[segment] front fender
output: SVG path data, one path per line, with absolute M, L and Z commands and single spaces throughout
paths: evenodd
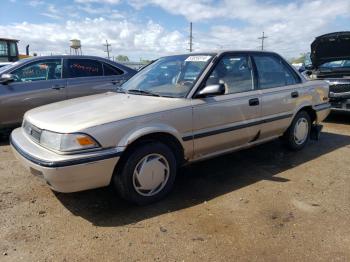
M 117 146 L 118 147 L 126 147 L 138 139 L 144 136 L 156 133 L 166 133 L 175 137 L 180 143 L 183 147 L 184 147 L 182 139 L 180 133 L 174 127 L 164 124 L 158 123 L 160 124 L 152 124 L 151 126 L 145 125 L 136 127 L 128 132 L 125 136 L 122 137 L 119 142 Z

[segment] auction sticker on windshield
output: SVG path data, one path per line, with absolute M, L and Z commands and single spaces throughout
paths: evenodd
M 189 62 L 189 61 L 196 62 L 206 62 L 212 57 L 210 56 L 203 56 L 197 55 L 199 56 L 190 56 L 184 61 Z

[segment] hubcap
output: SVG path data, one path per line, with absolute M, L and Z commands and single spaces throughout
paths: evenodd
M 133 173 L 133 186 L 137 193 L 143 196 L 152 196 L 158 193 L 163 189 L 166 184 L 168 180 L 170 171 L 168 162 L 165 157 L 159 154 L 149 154 L 141 159 L 136 166 Z
M 297 144 L 299 145 L 303 144 L 306 140 L 308 135 L 309 125 L 307 119 L 303 118 L 299 118 L 297 122 L 294 129 L 294 139 L 296 143 Z

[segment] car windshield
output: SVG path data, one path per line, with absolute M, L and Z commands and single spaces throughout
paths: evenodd
M 331 69 L 336 68 L 350 68 L 350 60 L 338 60 L 336 61 L 328 62 L 321 65 L 320 67 L 323 68 L 327 68 Z
M 144 95 L 152 95 L 170 97 L 185 97 L 188 92 L 189 92 L 204 69 L 210 61 L 213 56 L 209 54 L 199 55 L 180 55 L 161 58 L 156 61 L 142 70 L 123 85 L 123 88 L 129 93 Z

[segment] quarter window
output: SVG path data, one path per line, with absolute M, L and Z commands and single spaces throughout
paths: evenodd
M 105 76 L 114 75 L 119 75 L 123 74 L 123 71 L 117 68 L 110 65 L 104 63 L 103 66 L 104 70 L 104 74 Z
M 88 59 L 69 59 L 67 65 L 67 69 L 66 78 L 90 77 L 95 76 L 101 76 L 103 75 L 102 64 L 99 62 L 94 60 Z
M 28 64 L 10 73 L 14 76 L 15 82 L 28 82 L 44 80 L 61 79 L 61 74 L 62 68 L 61 59 L 52 59 L 46 60 L 38 61 Z
M 254 90 L 253 73 L 249 60 L 247 56 L 227 55 L 222 58 L 215 67 L 213 71 L 210 75 L 205 85 L 224 84 L 225 88 L 225 94 L 230 94 L 244 92 Z
M 266 89 L 270 88 L 296 84 L 300 82 L 294 75 L 290 69 L 279 59 L 277 57 L 264 55 L 254 55 L 254 59 L 257 69 L 259 77 L 259 87 L 262 89 Z

